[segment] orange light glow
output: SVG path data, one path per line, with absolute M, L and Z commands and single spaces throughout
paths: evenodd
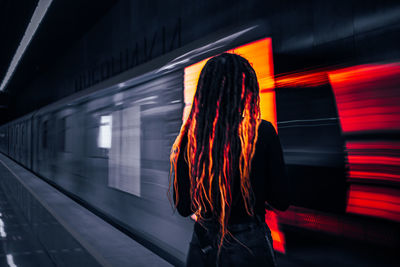
M 270 122 L 274 125 L 275 129 L 277 130 L 276 106 L 274 85 L 273 68 L 272 45 L 271 38 L 265 38 L 227 51 L 225 52 L 237 54 L 247 59 L 252 65 L 256 73 L 258 79 L 260 91 L 260 104 L 261 118 Z M 209 58 L 207 58 L 197 63 L 185 68 L 184 83 L 184 102 L 185 104 L 183 116 L 183 120 L 186 120 L 189 113 L 197 85 L 197 83 L 201 70 Z
M 325 84 L 329 83 L 328 77 L 326 71 L 320 70 L 312 70 L 314 71 L 309 71 L 290 74 L 286 74 L 280 75 L 275 78 L 275 84 L 277 88 L 284 87 L 316 87 Z
M 273 249 L 277 251 L 284 254 L 285 252 L 285 238 L 283 232 L 281 232 L 279 228 L 278 217 L 276 213 L 272 211 L 268 210 L 266 210 L 265 221 L 270 229 L 272 238 L 273 240 Z

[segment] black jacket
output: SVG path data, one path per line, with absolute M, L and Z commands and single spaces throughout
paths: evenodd
M 255 197 L 254 210 L 257 215 L 265 216 L 265 201 L 274 208 L 280 210 L 286 210 L 290 204 L 289 199 L 289 189 L 288 180 L 286 175 L 281 145 L 277 134 L 271 123 L 263 120 L 259 127 L 255 153 L 252 161 L 250 177 L 253 191 Z M 185 217 L 191 215 L 193 212 L 191 208 L 189 171 L 182 152 L 179 156 L 177 166 L 177 172 L 179 199 L 177 209 L 180 214 Z M 238 223 L 247 221 L 251 219 L 246 212 L 240 190 L 240 183 L 236 182 L 237 187 L 232 189 L 232 194 L 233 202 L 230 216 L 229 223 Z M 185 138 L 182 143 L 182 147 L 181 151 L 185 151 L 187 139 Z M 239 179 L 239 175 L 236 175 L 234 179 Z

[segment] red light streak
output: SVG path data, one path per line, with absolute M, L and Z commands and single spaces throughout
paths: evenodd
M 400 179 L 400 143 L 393 141 L 348 141 L 346 145 L 348 155 L 347 157 L 349 168 L 348 175 L 349 181 L 354 181 L 368 183 L 370 185 L 350 185 L 346 211 L 350 213 L 355 213 L 388 219 L 398 221 L 400 220 L 400 190 L 384 187 L 382 185 L 390 186 L 390 183 L 399 183 Z M 374 182 L 381 183 L 380 187 L 370 184 Z
M 395 205 L 400 205 L 400 198 L 397 194 L 398 194 L 398 191 L 394 189 L 380 188 L 372 187 L 370 186 L 352 185 L 351 197 L 355 199 L 362 199 L 372 201 L 381 201 L 387 203 L 391 203 Z
M 322 212 L 299 207 L 291 207 L 286 212 L 277 212 L 278 217 L 281 224 L 293 226 L 311 230 L 314 231 L 320 231 L 331 234 L 364 241 L 370 241 L 387 246 L 394 246 L 398 244 L 398 237 L 399 230 L 397 226 L 391 224 L 389 225 L 382 221 L 378 222 L 377 221 L 371 222 L 359 217 L 351 217 L 343 215 L 336 215 Z
M 301 72 L 297 73 L 280 75 L 275 78 L 275 84 L 277 88 L 284 87 L 316 87 L 325 84 L 329 83 L 328 77 L 326 71 L 316 70 L 311 71 Z
M 349 178 L 356 179 L 367 179 L 384 180 L 388 181 L 399 182 L 400 180 L 400 176 L 398 175 L 391 174 L 380 172 L 368 172 L 356 171 L 350 170 L 349 174 Z
M 355 142 L 350 142 L 346 143 L 346 147 L 349 151 L 354 150 L 360 150 L 364 151 L 371 150 L 382 150 L 382 149 L 386 150 L 390 149 L 391 150 L 400 150 L 400 144 L 399 142 L 379 141 L 369 142 L 365 142 L 357 141 L 359 142 L 353 141 Z
M 268 210 L 266 210 L 265 221 L 270 229 L 271 230 L 271 234 L 273 241 L 273 246 L 274 250 L 278 251 L 281 253 L 285 253 L 285 237 L 283 233 L 284 232 L 281 232 L 279 228 L 278 217 L 276 213 L 272 211 Z
M 335 96 L 342 130 L 347 136 L 354 134 L 375 133 L 384 134 L 400 130 L 400 64 L 374 64 L 372 65 L 361 65 L 330 72 L 328 74 Z M 350 182 L 356 181 L 360 184 L 351 184 L 349 188 L 346 212 L 382 218 L 396 221 L 400 221 L 400 190 L 388 187 L 400 182 L 400 141 L 375 141 L 367 140 L 365 141 L 346 141 L 348 169 L 348 178 Z
M 400 94 L 398 89 L 400 86 L 400 64 L 377 64 L 375 65 L 364 65 L 352 67 L 330 72 L 328 74 L 335 96 L 342 128 L 344 133 L 348 133 L 372 131 L 387 131 L 400 130 Z
M 373 164 L 392 165 L 399 165 L 400 167 L 400 158 L 396 157 L 384 156 L 378 156 L 360 155 L 356 156 L 354 155 L 349 155 L 348 157 L 349 163 L 354 164 Z
M 383 141 L 377 142 L 360 142 L 362 141 L 354 142 L 346 142 L 346 146 L 348 154 L 347 158 L 349 167 L 349 171 L 348 175 L 349 179 L 361 179 L 381 181 L 400 182 L 400 143 L 398 142 Z
M 355 66 L 330 72 L 329 77 L 331 81 L 335 81 L 335 83 L 343 83 L 348 85 L 352 85 L 356 81 L 362 81 L 366 83 L 373 83 L 380 79 L 391 79 L 395 76 L 399 74 L 400 68 L 399 64 L 395 63 L 390 64 L 375 64 Z
M 391 188 L 379 188 L 371 186 L 357 185 L 352 185 L 350 189 L 347 208 L 346 211 L 348 212 L 372 216 L 381 217 L 387 219 L 396 221 L 400 221 L 400 190 Z
M 396 182 L 400 181 L 400 142 L 382 141 L 378 142 L 368 141 L 362 142 L 360 141 L 356 142 L 352 141 L 346 143 L 347 152 L 348 154 L 347 158 L 349 167 L 349 173 L 348 177 L 351 179 L 361 179 L 387 181 Z

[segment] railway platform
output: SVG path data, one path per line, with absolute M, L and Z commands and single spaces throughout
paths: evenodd
M 127 266 L 172 266 L 163 259 L 77 203 L 4 155 L 0 153 L 0 239 L 1 243 L 0 252 L 0 266 L 20 267 L 27 266 Z

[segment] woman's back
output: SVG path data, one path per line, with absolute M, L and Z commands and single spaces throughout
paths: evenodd
M 274 255 L 269 230 L 264 221 L 265 209 L 265 201 L 275 208 L 286 209 L 288 205 L 287 180 L 285 174 L 281 147 L 274 127 L 268 122 L 261 120 L 259 87 L 255 71 L 247 60 L 238 55 L 224 53 L 207 61 L 200 74 L 190 113 L 183 125 L 171 151 L 171 171 L 175 206 L 182 216 L 196 215 L 197 219 L 188 255 L 188 266 L 211 266 L 219 263 L 225 266 L 238 266 L 250 264 L 275 266 Z
M 286 210 L 289 205 L 288 181 L 286 176 L 281 146 L 279 139 L 274 128 L 271 123 L 263 120 L 260 125 L 258 131 L 258 138 L 254 155 L 251 166 L 250 178 L 253 192 L 255 197 L 254 209 L 254 213 L 264 218 L 265 214 L 265 200 L 271 206 L 279 210 Z M 187 216 L 192 215 L 190 195 L 184 193 L 190 191 L 190 178 L 187 164 L 182 153 L 178 160 L 177 176 L 179 188 L 178 189 L 181 193 L 177 208 L 178 212 L 183 216 Z M 252 217 L 247 214 L 244 204 L 240 189 L 240 181 L 239 170 L 237 170 L 233 179 L 232 198 L 232 205 L 229 222 L 228 224 L 232 224 L 246 222 L 252 220 Z

